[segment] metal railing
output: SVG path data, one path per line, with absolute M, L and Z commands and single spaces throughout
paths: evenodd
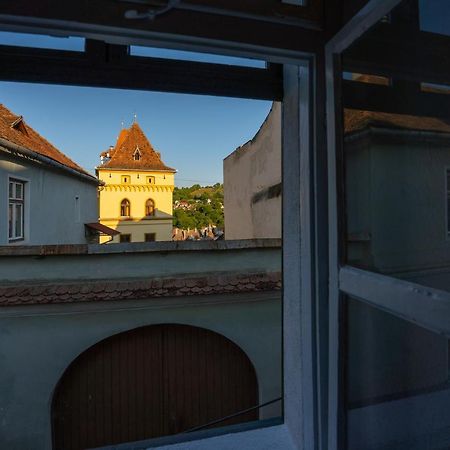
M 282 397 L 280 397 L 270 401 L 248 408 L 237 412 L 232 414 L 215 420 L 202 425 L 191 428 L 182 432 L 183 433 L 189 433 L 201 430 L 225 421 L 236 417 L 244 414 L 261 408 L 277 402 L 282 400 Z

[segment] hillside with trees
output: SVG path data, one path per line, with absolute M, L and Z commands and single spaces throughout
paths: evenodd
M 211 226 L 223 229 L 224 223 L 223 200 L 223 184 L 217 183 L 212 186 L 201 186 L 195 183 L 192 187 L 175 188 L 173 193 L 174 211 L 173 209 L 174 221 L 174 227 L 182 229 L 200 229 L 206 227 Z

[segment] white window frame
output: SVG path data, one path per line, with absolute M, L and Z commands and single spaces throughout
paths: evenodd
M 7 181 L 7 200 L 8 198 L 7 206 L 8 209 L 7 214 L 7 226 L 8 242 L 12 243 L 25 240 L 25 232 L 26 198 L 26 181 L 21 179 L 10 176 Z M 21 205 L 21 233 L 19 236 L 15 228 L 16 220 L 16 209 L 14 206 L 12 209 L 12 236 L 9 235 L 10 209 L 10 205 L 17 205 L 17 204 Z M 22 190 L 22 197 L 18 199 L 15 195 L 17 185 L 20 185 Z M 11 182 L 13 185 L 13 197 L 10 197 L 9 191 Z
M 348 266 L 342 263 L 339 253 L 343 230 L 339 230 L 339 199 L 337 187 L 343 182 L 338 175 L 337 156 L 342 140 L 339 131 L 341 109 L 339 103 L 341 99 L 339 94 L 340 72 L 339 60 L 340 54 L 369 29 L 399 4 L 402 0 L 372 0 L 326 45 L 327 124 L 328 170 L 329 189 L 328 193 L 329 205 L 329 325 L 328 372 L 328 450 L 343 450 L 345 427 L 342 382 L 342 371 L 344 362 L 341 357 L 342 318 L 345 295 L 350 296 L 396 316 L 450 338 L 450 293 L 419 285 L 406 281 Z
M 450 207 L 449 209 L 450 195 L 450 181 L 449 183 L 450 175 L 450 167 L 446 166 L 448 167 L 445 167 L 445 204 L 444 209 L 445 213 L 446 235 L 446 239 L 449 240 L 450 238 L 450 219 L 449 215 Z

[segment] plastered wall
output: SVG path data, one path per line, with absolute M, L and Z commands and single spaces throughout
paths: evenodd
M 38 166 L 24 160 L 7 156 L 0 153 L 0 212 L 0 245 L 8 245 L 8 178 L 12 177 L 25 181 L 25 239 L 12 245 L 82 244 L 86 242 L 84 223 L 98 222 L 98 210 L 97 187 L 96 183 L 90 183 L 74 176 L 66 175 L 62 172 L 49 169 L 44 166 Z

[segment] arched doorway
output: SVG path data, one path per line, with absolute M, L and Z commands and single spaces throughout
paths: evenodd
M 54 450 L 75 450 L 144 439 L 179 433 L 256 405 L 258 401 L 258 387 L 254 368 L 245 353 L 235 344 L 226 338 L 212 331 L 191 326 L 170 324 L 143 327 L 115 335 L 96 344 L 77 357 L 65 371 L 54 393 L 52 407 L 52 418 Z M 221 423 L 218 427 L 258 419 L 256 410 Z

